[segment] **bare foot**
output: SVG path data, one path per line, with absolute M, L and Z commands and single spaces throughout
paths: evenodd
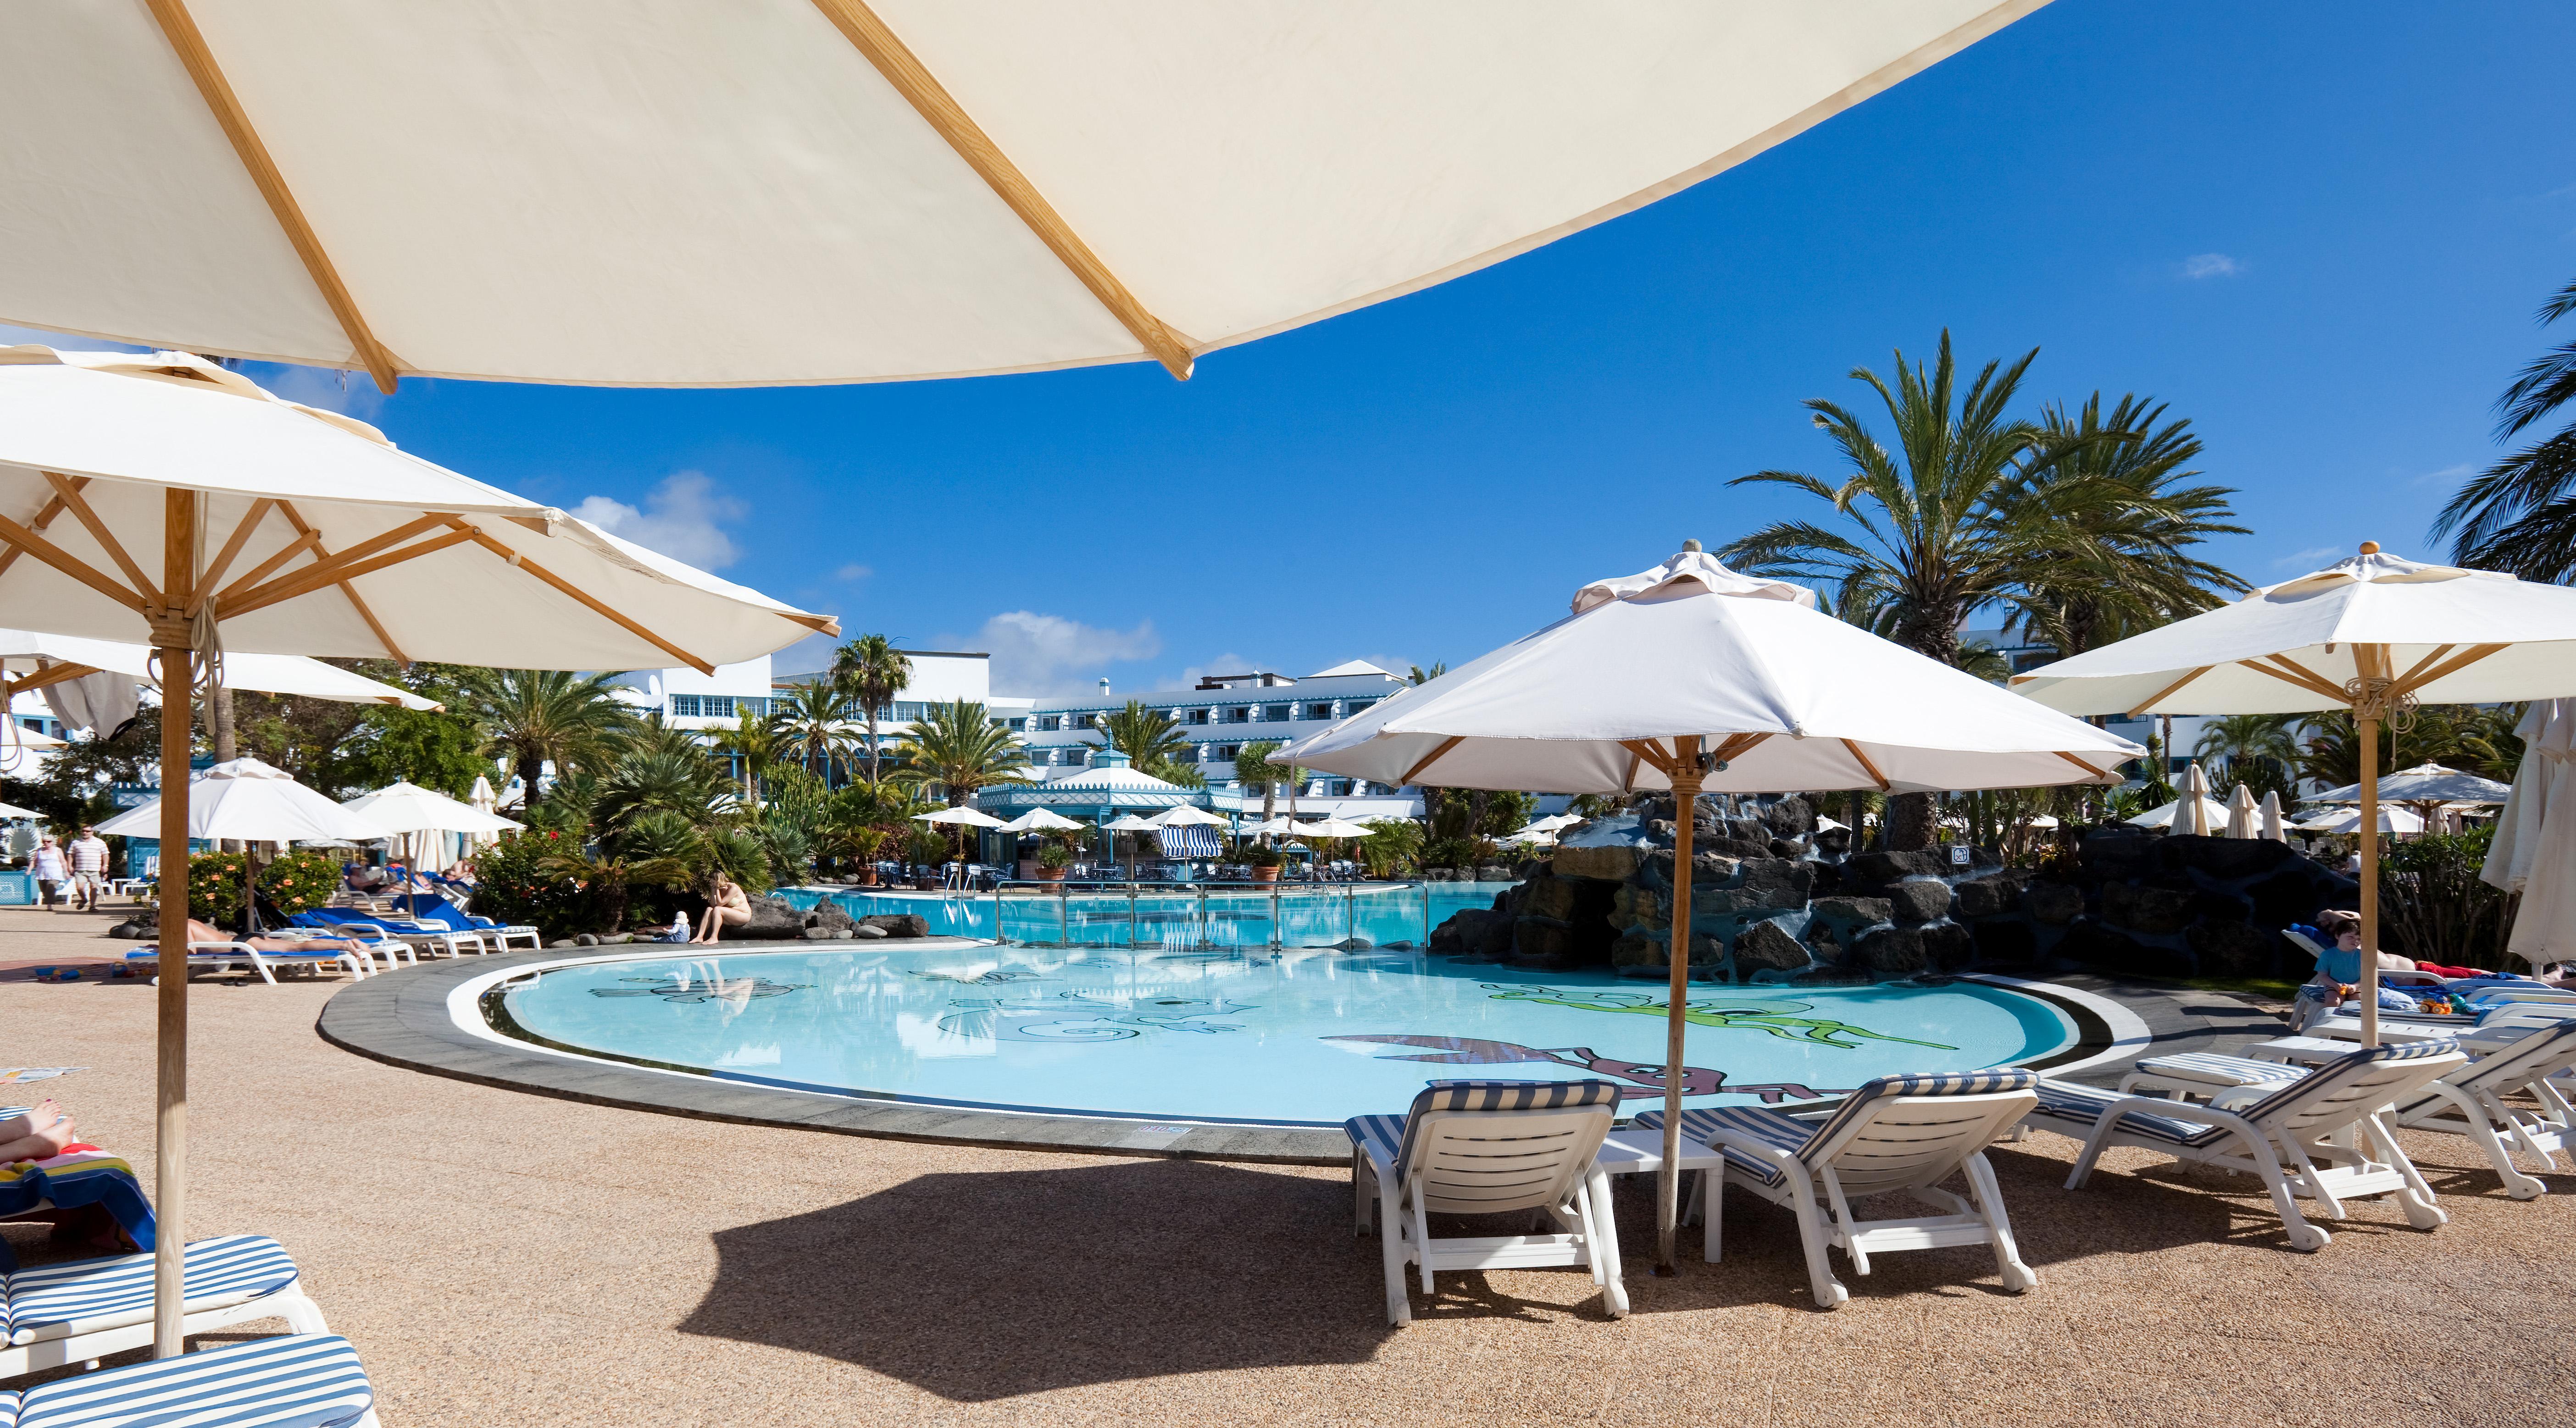
M 55 1108 L 52 1120 L 41 1123 L 16 1139 L 0 1144 L 0 1163 L 47 1159 L 62 1154 L 67 1146 L 77 1139 L 74 1123 Z

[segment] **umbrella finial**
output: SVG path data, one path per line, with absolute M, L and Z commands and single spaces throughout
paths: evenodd
M 1701 542 L 1695 539 L 1687 539 L 1683 543 L 1681 550 L 1685 553 L 1702 552 L 1703 548 Z
M 2379 554 L 2381 548 L 2378 542 L 2365 540 L 2359 545 L 2359 553 L 2363 555 Z

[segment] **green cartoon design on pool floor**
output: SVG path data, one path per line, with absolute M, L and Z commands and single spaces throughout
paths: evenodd
M 1956 1050 L 1948 1044 L 1890 1035 L 1838 1020 L 1797 1016 L 1814 1008 L 1810 1002 L 1784 1001 L 1747 1006 L 1726 1006 L 1727 997 L 1685 1001 L 1684 1020 L 1694 1025 L 1725 1029 L 1759 1030 L 1780 1038 L 1856 1050 L 1859 1041 L 1839 1041 L 1838 1036 Z M 1484 985 L 1496 1000 L 1517 1000 L 1584 1010 L 1666 1017 L 1670 1003 L 1643 993 L 1610 990 L 1566 991 L 1545 987 L 1521 987 L 1488 983 Z

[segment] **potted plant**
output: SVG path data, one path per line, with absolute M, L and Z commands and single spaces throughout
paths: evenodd
M 1275 883 L 1280 875 L 1285 856 L 1278 850 L 1270 847 L 1254 846 L 1244 850 L 1242 856 L 1255 883 Z
M 1061 842 L 1051 842 L 1039 852 L 1037 872 L 1039 879 L 1046 882 L 1062 882 L 1067 874 L 1067 869 L 1072 860 L 1072 851 Z

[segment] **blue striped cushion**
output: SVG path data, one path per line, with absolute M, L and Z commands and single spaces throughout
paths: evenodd
M 1756 1138 L 1777 1148 L 1795 1153 L 1807 1143 L 1814 1130 L 1814 1123 L 1768 1107 L 1731 1107 L 1685 1110 L 1682 1121 L 1683 1135 L 1702 1144 L 1714 1144 L 1714 1133 L 1721 1128 Z M 1785 1180 L 1785 1171 L 1772 1163 L 1731 1146 L 1719 1147 L 1721 1155 L 1731 1165 L 1775 1186 Z M 1634 1123 L 1640 1129 L 1660 1131 L 1663 1121 L 1662 1112 L 1647 1112 L 1637 1117 Z
M 2079 1122 L 2088 1128 L 2097 1124 L 2103 1111 L 2125 1094 L 2074 1082 L 2042 1079 L 2036 1088 L 2041 1101 L 2035 1115 Z M 2133 1109 L 2121 1115 L 2118 1129 L 2190 1148 L 2213 1144 L 2231 1133 L 2224 1128 Z
M 1407 1172 L 1413 1147 L 1413 1130 L 1419 1116 L 1434 1111 L 1518 1111 L 1618 1105 L 1620 1086 L 1602 1079 L 1534 1081 L 1435 1081 L 1417 1095 L 1407 1113 L 1401 1116 L 1374 1115 L 1353 1118 L 1345 1123 L 1346 1132 L 1357 1144 L 1385 1149 L 1392 1136 L 1392 1148 L 1388 1155 L 1400 1182 Z
M 1710 1137 L 1696 1126 L 1719 1126 L 1758 1137 L 1805 1160 L 1865 1114 L 1874 1101 L 1893 1096 L 1918 1097 L 1985 1094 L 2035 1089 L 2041 1082 L 2037 1074 L 2026 1069 L 2007 1067 L 1964 1072 L 1887 1076 L 1865 1082 L 1822 1122 L 1806 1121 L 1767 1107 L 1736 1107 L 1684 1112 L 1684 1130 L 1707 1142 Z M 1776 1184 L 1783 1176 L 1777 1168 L 1736 1151 L 1725 1150 L 1728 1160 Z M 1636 1125 L 1661 1128 L 1660 1112 L 1638 1116 Z
M 149 1253 L 37 1266 L 7 1276 L 0 1315 L 6 1343 L 15 1345 L 148 1321 L 153 1313 L 155 1257 Z M 183 1251 L 183 1302 L 192 1313 L 278 1292 L 298 1281 L 298 1271 L 281 1246 L 264 1236 L 236 1235 L 190 1242 Z
M 372 1391 L 352 1346 L 338 1335 L 289 1335 L 75 1376 L 26 1390 L 20 1397 L 15 1428 L 254 1428 L 341 1428 L 356 1423 L 372 1407 Z
M 2189 1052 L 2143 1059 L 2136 1063 L 2136 1070 L 2222 1085 L 2243 1086 L 2297 1081 L 2307 1074 L 2303 1068 L 2283 1063 L 2270 1062 L 2217 1053 Z
M 2459 1050 L 2457 1041 L 2443 1038 L 2357 1050 L 2314 1069 L 2306 1076 L 2248 1106 L 2237 1109 L 2236 1113 L 2256 1123 L 2287 1108 L 2292 1102 L 2330 1088 L 2382 1064 L 2449 1056 Z

